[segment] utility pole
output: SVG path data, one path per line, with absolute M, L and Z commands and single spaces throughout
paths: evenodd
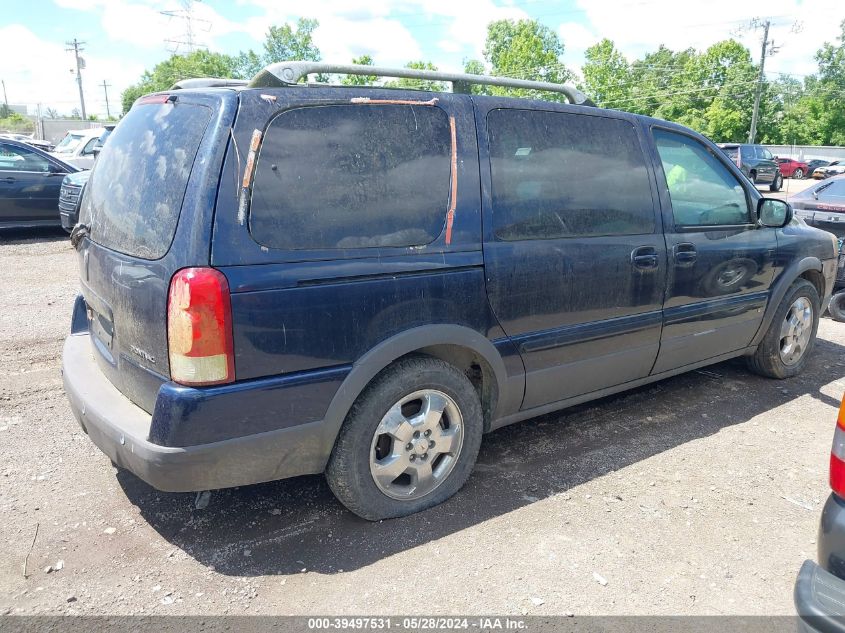
M 763 27 L 764 31 L 762 42 L 762 46 L 759 72 L 755 95 L 750 132 L 748 143 L 751 144 L 755 143 L 759 114 L 759 110 L 764 78 L 764 70 L 766 57 L 775 54 L 778 50 L 773 41 L 769 42 L 769 30 L 771 26 L 771 21 L 767 19 L 765 22 L 760 23 L 755 19 L 752 23 L 752 28 L 758 28 Z
M 85 50 L 81 47 L 87 42 L 78 42 L 75 37 L 72 42 L 66 42 L 67 50 L 69 52 L 74 52 L 75 56 L 77 80 L 78 85 L 81 109 L 81 115 L 83 120 L 87 119 L 85 107 L 84 97 L 82 84 L 81 69 L 85 68 L 85 63 L 79 54 Z
M 103 80 L 102 86 L 104 90 L 105 98 L 105 102 L 107 113 L 107 118 L 110 119 L 110 113 L 108 97 L 108 87 L 112 86 L 105 81 L 107 80 Z
M 8 99 L 6 93 L 5 81 L 0 79 L 0 83 L 2 83 L 4 102 L 4 106 L 0 110 L 0 117 L 4 117 L 9 116 L 10 113 L 8 105 Z

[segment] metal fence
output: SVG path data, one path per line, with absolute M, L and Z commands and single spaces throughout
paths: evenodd
M 775 156 L 792 158 L 797 160 L 806 161 L 817 159 L 830 161 L 839 160 L 845 160 L 845 147 L 837 146 L 816 146 L 794 145 L 765 145 Z
M 58 143 L 65 135 L 70 130 L 88 129 L 100 127 L 104 124 L 100 122 L 75 119 L 56 119 L 42 118 L 36 121 L 36 126 L 35 137 L 46 140 L 54 144 Z

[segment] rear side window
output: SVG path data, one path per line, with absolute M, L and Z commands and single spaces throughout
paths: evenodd
M 601 117 L 542 111 L 499 109 L 488 113 L 489 144 L 492 175 L 493 222 L 496 238 L 507 241 L 588 236 L 653 233 L 655 225 L 653 204 L 644 157 L 634 127 L 626 121 Z
M 115 129 L 102 149 L 85 190 L 81 211 L 81 222 L 90 226 L 90 239 L 103 246 L 142 259 L 158 259 L 168 251 L 174 235 L 188 181 L 198 149 L 211 115 L 211 110 L 204 106 L 182 103 L 136 105 Z
M 272 120 L 265 133 L 256 169 L 250 209 L 250 231 L 256 241 L 269 247 L 281 249 L 334 249 L 380 247 L 403 247 L 429 244 L 438 237 L 444 226 L 449 197 L 451 142 L 449 119 L 439 107 L 402 105 L 337 105 L 298 108 L 284 112 Z

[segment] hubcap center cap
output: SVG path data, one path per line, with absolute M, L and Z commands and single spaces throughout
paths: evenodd
M 428 450 L 429 446 L 428 439 L 421 437 L 415 439 L 412 441 L 413 447 L 414 452 L 418 455 L 424 455 Z

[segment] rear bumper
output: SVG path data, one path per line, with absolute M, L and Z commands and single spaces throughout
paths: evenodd
M 808 559 L 803 564 L 799 572 L 794 591 L 794 599 L 796 610 L 800 617 L 798 631 L 828 633 L 845 633 L 845 581 L 829 573 Z
M 327 459 L 325 430 L 321 421 L 194 446 L 180 447 L 162 446 L 149 441 L 152 416 L 126 398 L 101 372 L 94 358 L 89 334 L 72 334 L 64 344 L 62 368 L 64 387 L 75 417 L 93 442 L 119 466 L 128 470 L 158 490 L 173 492 L 199 491 L 252 484 L 306 474 L 322 472 Z

